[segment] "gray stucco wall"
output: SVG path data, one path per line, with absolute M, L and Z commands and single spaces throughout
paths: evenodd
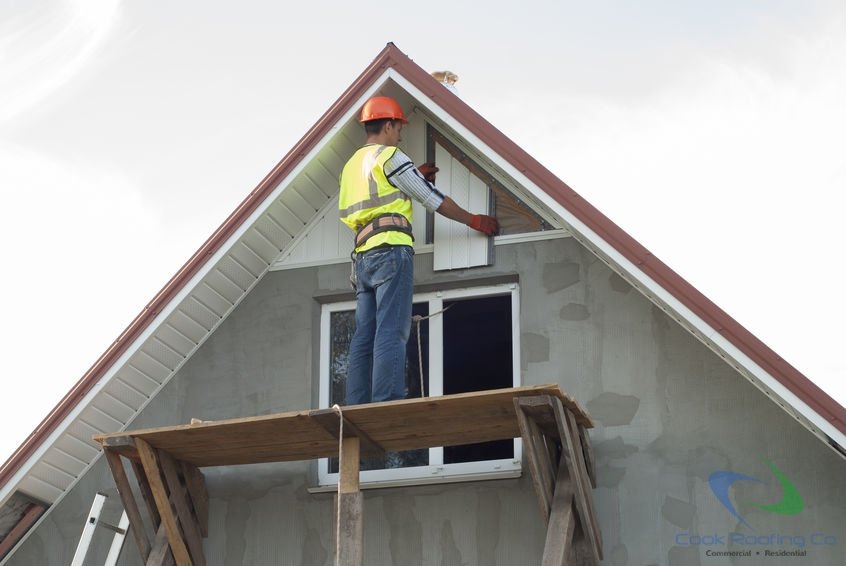
M 598 466 L 598 486 L 594 494 L 604 541 L 605 563 L 616 566 L 782 563 L 790 558 L 765 558 L 765 551 L 806 550 L 803 564 L 842 565 L 846 549 L 846 496 L 841 486 L 846 464 L 720 359 L 571 238 L 497 247 L 495 267 L 434 275 L 431 254 L 420 254 L 415 261 L 417 283 L 423 285 L 517 273 L 521 287 L 522 384 L 558 383 L 588 409 L 599 425 L 591 433 Z M 218 419 L 301 409 L 316 405 L 319 305 L 314 296 L 346 291 L 347 264 L 269 273 L 130 428 L 187 423 L 191 418 Z M 369 565 L 539 565 L 545 534 L 528 475 L 520 479 L 365 491 L 365 563 Z M 334 526 L 332 494 L 309 494 L 310 465 L 302 463 L 205 469 L 211 501 L 210 534 L 204 545 L 209 565 L 331 565 Z M 95 491 L 110 493 L 108 512 L 116 523 L 119 508 L 111 477 L 101 459 L 38 528 L 8 563 L 12 565 L 68 565 Z M 761 479 L 736 482 L 731 492 L 738 509 L 750 526 L 742 525 L 717 500 L 709 487 L 708 476 L 721 469 Z M 754 505 L 775 503 L 782 497 L 779 482 L 763 460 L 771 462 L 795 484 L 805 504 L 797 516 L 768 512 Z M 127 540 L 120 565 L 141 564 L 133 541 Z M 752 550 L 745 558 L 707 557 L 706 551 Z M 94 551 L 104 557 L 107 537 L 100 535 Z M 732 533 L 741 533 L 743 544 L 727 546 Z

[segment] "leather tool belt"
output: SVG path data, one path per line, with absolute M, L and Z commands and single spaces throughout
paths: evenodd
M 399 231 L 407 234 L 413 238 L 412 227 L 410 223 L 403 215 L 395 213 L 386 213 L 378 216 L 358 230 L 355 239 L 355 248 L 362 246 L 370 237 L 376 234 L 388 231 Z

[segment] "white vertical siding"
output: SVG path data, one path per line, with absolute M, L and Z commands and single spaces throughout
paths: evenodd
M 456 222 L 436 214 L 435 219 L 434 248 L 434 270 L 445 270 L 487 265 L 491 263 L 490 247 L 488 238 L 480 233 Z M 436 145 L 436 163 L 440 170 L 437 177 L 437 185 L 440 190 L 451 197 L 460 206 L 473 213 L 488 213 L 489 190 L 486 184 L 473 174 L 440 145 Z

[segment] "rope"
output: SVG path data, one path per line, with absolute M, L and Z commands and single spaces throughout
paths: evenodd
M 340 477 L 342 472 L 343 452 L 343 423 L 344 421 L 342 409 L 338 404 L 334 404 L 332 409 L 338 413 L 340 422 L 339 429 L 339 445 L 338 468 L 339 477 L 338 480 L 338 492 L 336 516 L 336 551 L 335 566 L 340 566 L 340 544 L 341 522 L 340 510 L 341 500 L 341 484 Z
M 416 323 L 419 368 L 420 386 L 421 390 L 420 395 L 421 398 L 426 397 L 425 390 L 425 383 L 423 369 L 423 365 L 421 341 L 420 325 L 423 320 L 426 320 L 443 313 L 454 305 L 450 305 L 440 311 L 431 314 L 427 316 L 417 315 L 412 315 L 412 321 Z

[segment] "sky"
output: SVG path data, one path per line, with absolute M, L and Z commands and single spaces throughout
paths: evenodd
M 846 406 L 846 357 L 841 355 L 846 302 L 840 256 L 846 179 L 846 2 L 807 0 L 641 0 L 487 2 L 483 13 L 476 2 L 433 0 L 383 16 L 352 2 L 273 2 L 62 0 L 0 0 L 0 240 L 4 254 L 0 294 L 6 301 L 0 333 L 4 390 L 0 407 L 0 462 L 8 457 L 182 265 L 390 41 L 428 71 L 450 69 L 459 75 L 458 93 L 471 106 L 835 399 Z

